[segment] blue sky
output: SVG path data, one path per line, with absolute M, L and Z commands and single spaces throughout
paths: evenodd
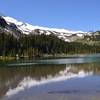
M 60 28 L 64 28 L 72 30 L 92 31 L 99 30 L 100 28 L 100 0 L 0 0 L 0 12 L 4 13 L 5 15 L 10 16 L 22 21 L 27 22 L 34 25 L 49 27 Z

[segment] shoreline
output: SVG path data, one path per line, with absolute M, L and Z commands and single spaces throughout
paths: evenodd
M 0 56 L 0 60 L 3 61 L 8 61 L 15 60 L 17 58 L 13 56 Z
M 83 57 L 91 55 L 100 54 L 100 53 L 90 53 L 92 54 L 86 53 L 88 54 L 54 54 L 56 55 L 49 54 L 45 54 L 41 56 L 32 56 L 34 57 L 25 56 L 21 57 L 23 56 L 18 57 L 20 56 L 14 57 L 16 56 L 0 56 L 0 61 L 10 61 L 14 60 L 27 59 L 41 58 L 64 58 L 77 57 Z

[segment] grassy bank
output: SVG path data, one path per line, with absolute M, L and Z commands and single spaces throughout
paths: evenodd
M 95 53 L 90 53 L 76 54 L 69 54 L 71 53 L 67 54 L 61 53 L 63 54 L 53 54 L 55 55 L 51 54 L 45 54 L 38 56 L 28 57 L 30 56 L 16 56 L 18 57 L 12 56 L 0 56 L 0 61 L 9 61 L 21 59 L 27 59 L 40 58 L 60 58 L 73 57 L 82 57 L 87 56 L 93 54 L 97 54 Z
M 15 60 L 16 58 L 17 57 L 7 56 L 0 56 L 0 60 L 5 61 Z

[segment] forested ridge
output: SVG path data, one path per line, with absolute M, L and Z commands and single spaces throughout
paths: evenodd
M 0 56 L 17 56 L 15 55 L 24 56 L 22 57 L 26 56 L 30 57 L 37 56 L 43 56 L 44 54 L 48 54 L 49 56 L 49 54 L 53 55 L 60 54 L 77 54 L 94 53 L 100 53 L 100 45 L 98 44 L 99 45 L 93 44 L 91 45 L 87 43 L 81 42 L 65 42 L 65 41 L 58 38 L 54 35 L 52 34 L 48 35 L 42 34 L 41 35 L 33 34 L 26 35 L 24 34 L 19 37 L 20 38 L 15 38 L 13 35 L 9 34 L 1 33 L 0 36 Z

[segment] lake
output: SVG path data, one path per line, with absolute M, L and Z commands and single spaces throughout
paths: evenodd
M 91 55 L 72 56 L 61 58 L 44 58 L 27 60 L 20 60 L 5 62 L 1 62 L 0 67 L 0 100 L 52 100 L 68 100 L 99 100 L 100 96 L 100 54 L 95 54 Z

